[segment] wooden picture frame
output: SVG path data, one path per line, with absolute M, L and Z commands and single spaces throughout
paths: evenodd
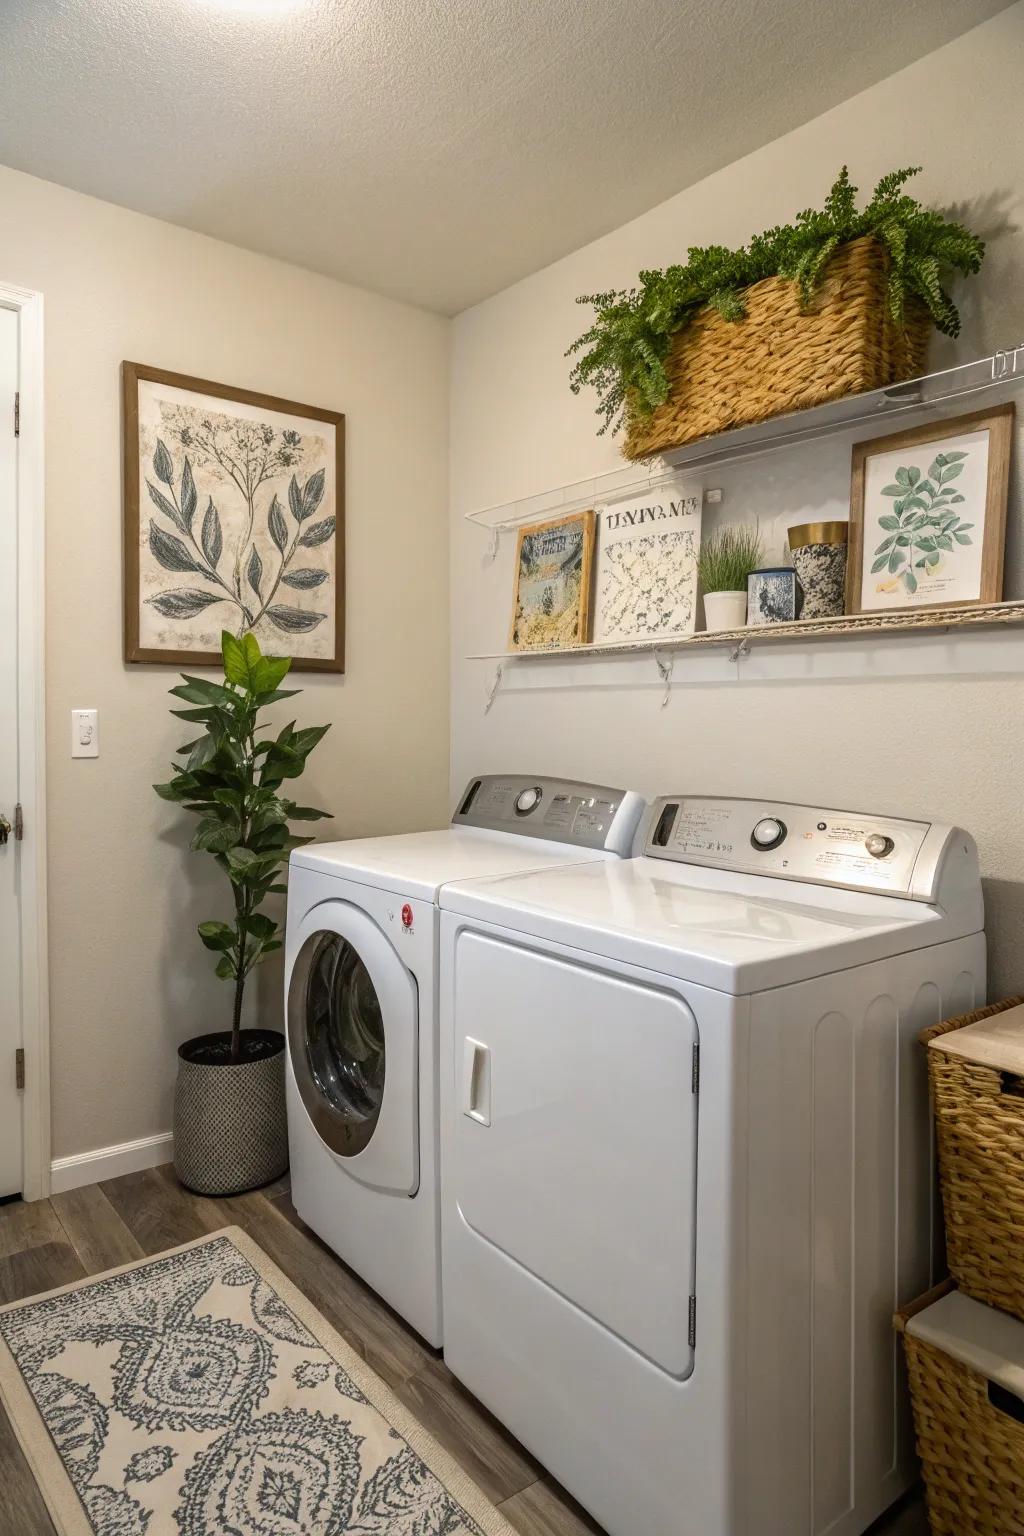
M 853 444 L 845 609 L 850 615 L 991 604 L 1001 601 L 1009 475 L 1015 408 L 1009 403 L 961 416 L 936 420 L 912 430 Z
M 220 631 L 254 631 L 267 653 L 292 656 L 294 671 L 344 672 L 345 621 L 344 503 L 345 417 L 341 413 L 125 360 L 122 366 L 123 431 L 124 659 L 127 664 L 161 664 L 188 669 L 221 666 Z
M 517 533 L 512 621 L 509 632 L 509 650 L 517 651 L 569 649 L 586 643 L 589 637 L 591 591 L 596 519 L 592 509 L 563 515 L 520 527 Z

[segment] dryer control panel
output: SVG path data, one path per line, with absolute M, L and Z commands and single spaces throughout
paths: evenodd
M 542 776 L 486 775 L 472 779 L 459 799 L 451 824 L 505 832 L 628 856 L 632 851 L 633 841 L 646 803 L 635 792 L 577 781 L 565 781 Z
M 653 807 L 644 852 L 647 856 L 747 873 L 936 902 L 940 900 L 940 881 L 950 854 L 977 860 L 972 839 L 961 830 L 933 823 L 786 803 L 674 795 L 657 801 Z

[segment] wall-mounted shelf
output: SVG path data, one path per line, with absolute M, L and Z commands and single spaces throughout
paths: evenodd
M 908 413 L 929 409 L 1002 386 L 1024 384 L 1024 343 L 1012 348 L 945 370 L 864 394 L 856 395 L 715 435 L 677 449 L 646 466 L 632 463 L 613 471 L 510 502 L 469 512 L 466 519 L 490 530 L 495 538 L 500 532 L 556 513 L 591 508 L 607 501 L 639 495 L 656 488 L 682 469 L 708 469 L 834 435 L 855 427 L 875 425 Z
M 476 654 L 466 659 L 521 662 L 557 658 L 568 661 L 582 655 L 616 655 L 666 653 L 701 647 L 727 646 L 737 657 L 748 653 L 754 644 L 886 634 L 904 634 L 1024 624 L 1024 599 L 995 604 L 843 616 L 761 626 L 746 626 L 739 629 L 607 645 L 595 644 L 552 650 L 510 651 Z

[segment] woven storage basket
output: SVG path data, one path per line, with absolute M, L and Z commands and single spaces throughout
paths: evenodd
M 629 410 L 624 452 L 630 460 L 651 456 L 706 436 L 922 374 L 931 320 L 920 300 L 908 301 L 903 328 L 892 322 L 886 298 L 889 253 L 870 235 L 839 247 L 809 308 L 802 309 L 796 283 L 779 277 L 766 279 L 745 290 L 746 316 L 731 322 L 707 305 L 673 339 L 666 363 L 671 393 L 651 416 Z
M 1024 1003 L 1018 996 L 927 1029 L 919 1037 L 927 1050 L 937 1141 L 949 1267 L 961 1291 L 1024 1319 L 1024 1078 L 996 1064 L 983 1064 L 943 1048 L 942 1042 L 958 1029 L 990 1019 Z M 983 1054 L 999 1057 L 999 1045 L 988 1044 Z M 1024 1050 L 1024 1015 L 1021 1016 L 1019 1049 Z M 1009 1067 L 1013 1056 L 1012 1050 L 1004 1059 Z
M 993 1398 L 989 1379 L 936 1345 L 905 1332 L 909 1320 L 940 1298 L 948 1283 L 897 1316 L 894 1323 L 903 1336 L 910 1381 L 918 1453 L 921 1460 L 932 1536 L 1024 1536 L 1024 1425 L 1013 1416 L 1014 1403 L 1010 1394 Z

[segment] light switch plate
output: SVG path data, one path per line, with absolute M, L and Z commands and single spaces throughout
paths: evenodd
M 71 757 L 98 757 L 99 753 L 98 713 L 96 709 L 71 709 Z

